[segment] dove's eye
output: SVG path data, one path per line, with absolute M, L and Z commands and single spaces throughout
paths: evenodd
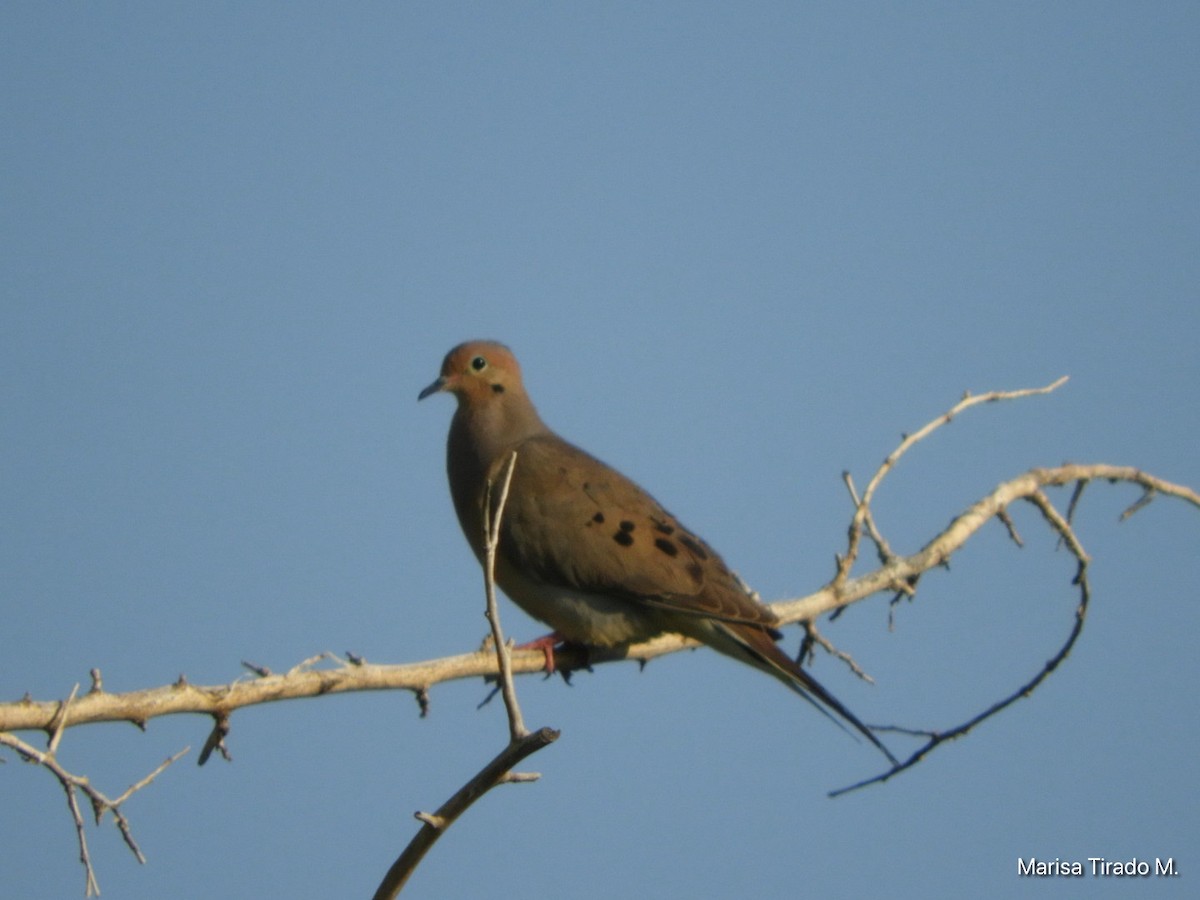
M 487 366 L 487 362 L 485 358 L 481 356 L 477 356 L 472 359 L 470 364 L 472 369 L 475 371 L 482 371 Z

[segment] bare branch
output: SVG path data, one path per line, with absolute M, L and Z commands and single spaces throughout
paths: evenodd
M 845 583 L 857 558 L 863 527 L 869 516 L 869 507 L 880 484 L 904 454 L 913 446 L 937 429 L 949 423 L 960 413 L 976 405 L 1051 393 L 1067 382 L 1068 376 L 1063 376 L 1045 387 L 1010 391 L 995 391 L 979 395 L 964 394 L 963 399 L 948 411 L 928 423 L 911 435 L 904 435 L 901 442 L 883 462 L 869 482 L 861 498 L 855 498 L 856 510 L 849 531 L 849 546 L 846 554 L 840 557 L 834 584 L 839 588 Z M 872 526 L 871 533 L 873 537 L 879 532 Z M 877 539 L 877 545 L 882 549 L 886 546 Z M 889 560 L 885 558 L 880 561 L 886 566 Z M 852 482 L 847 481 L 853 495 Z
M 1128 518 L 1147 505 L 1154 499 L 1155 491 L 1153 487 L 1147 487 L 1141 497 L 1120 514 L 1120 521 Z
M 230 719 L 228 713 L 216 713 L 214 717 L 214 725 L 198 757 L 198 765 L 203 766 L 207 761 L 214 750 L 219 751 L 223 759 L 227 762 L 232 762 L 232 757 L 225 740 L 231 729 Z
M 469 781 L 435 813 L 416 812 L 415 816 L 424 825 L 389 869 L 375 895 L 376 900 L 394 900 L 432 845 L 477 799 L 499 784 L 535 781 L 540 777 L 537 773 L 512 773 L 511 766 L 557 739 L 560 733 L 546 727 L 531 735 L 524 726 L 513 683 L 509 648 L 504 640 L 495 595 L 494 568 L 499 539 L 500 524 L 517 456 L 514 450 L 507 462 L 494 514 L 492 510 L 492 480 L 488 481 L 485 494 L 483 527 L 485 540 L 484 569 L 487 616 L 492 628 L 492 640 L 500 673 L 500 684 L 509 721 L 510 739 L 504 750 Z
M 511 741 L 518 741 L 527 734 L 513 684 L 510 649 L 505 642 L 500 622 L 495 593 L 494 570 L 501 521 L 518 453 L 513 451 L 507 462 L 494 514 L 492 512 L 492 482 L 488 482 L 485 498 L 484 511 L 485 553 L 484 567 L 486 602 L 486 616 L 490 624 L 500 677 L 500 686 L 508 716 Z
M 98 825 L 105 813 L 111 813 L 126 844 L 139 862 L 144 864 L 146 860 L 133 837 L 129 822 L 121 810 L 121 806 L 138 791 L 150 784 L 161 772 L 188 752 L 190 748 L 185 748 L 166 760 L 148 775 L 130 787 L 115 799 L 111 799 L 91 784 L 87 777 L 73 774 L 64 768 L 56 758 L 57 738 L 62 736 L 60 728 L 51 739 L 52 748 L 43 753 L 10 733 L 0 732 L 0 745 L 8 746 L 24 759 L 42 767 L 53 775 L 65 792 L 69 809 L 75 826 L 80 852 L 80 861 L 85 870 L 85 896 L 99 896 L 100 890 L 88 848 L 83 817 L 79 807 L 77 795 L 82 792 L 91 803 L 95 820 Z
M 1033 678 L 967 721 L 947 730 L 918 732 L 911 729 L 885 726 L 875 728 L 881 731 L 890 731 L 927 736 L 928 740 L 907 759 L 879 775 L 831 792 L 828 796 L 835 797 L 877 783 L 881 783 L 919 763 L 940 744 L 962 737 L 977 726 L 1019 700 L 1030 696 L 1070 653 L 1082 632 L 1091 596 L 1090 585 L 1087 578 L 1087 566 L 1090 560 L 1066 518 L 1058 512 L 1042 492 L 1036 491 L 1027 499 L 1039 509 L 1050 525 L 1078 561 L 1078 567 L 1073 581 L 1080 589 L 1080 599 L 1075 611 L 1074 623 L 1064 643 Z
M 482 651 L 400 665 L 334 663 L 332 668 L 314 668 L 214 686 L 196 686 L 184 680 L 166 686 L 124 693 L 88 693 L 72 701 L 66 729 L 99 722 L 126 721 L 138 725 L 163 715 L 188 714 L 216 715 L 263 703 L 374 690 L 408 690 L 418 695 L 441 682 L 471 678 L 495 678 L 500 673 L 494 651 Z M 967 509 L 918 552 L 845 582 L 837 591 L 832 582 L 810 595 L 769 604 L 784 624 L 803 621 L 862 600 L 879 592 L 896 592 L 923 573 L 942 564 L 999 511 L 1043 488 L 1068 485 L 1081 479 L 1104 480 L 1153 487 L 1156 495 L 1175 497 L 1200 508 L 1200 495 L 1186 487 L 1168 482 L 1134 468 L 1101 464 L 1068 464 L 1060 467 L 1034 469 L 1002 484 Z M 644 661 L 699 645 L 677 635 L 666 635 L 622 649 L 592 648 L 587 656 L 573 647 L 557 648 L 554 659 L 558 668 L 579 668 L 624 659 Z M 0 704 L 0 731 L 52 730 L 63 702 L 26 699 Z M 545 659 L 543 652 L 514 650 L 511 654 L 513 675 L 544 673 Z
M 510 743 L 473 778 L 462 787 L 433 814 L 419 812 L 413 815 L 424 824 L 417 835 L 391 867 L 374 896 L 374 900 L 394 900 L 417 866 L 431 847 L 453 822 L 480 797 L 496 785 L 512 781 L 529 780 L 525 777 L 510 776 L 511 768 L 533 753 L 555 741 L 560 733 L 550 728 L 542 728 Z
M 393 897 L 434 841 L 479 796 L 497 784 L 535 780 L 537 774 L 511 772 L 512 765 L 556 739 L 558 732 L 544 728 L 530 735 L 524 728 L 511 676 L 545 671 L 546 656 L 538 650 L 512 650 L 504 640 L 495 603 L 494 567 L 500 522 L 516 460 L 515 453 L 508 461 L 493 520 L 490 481 L 487 501 L 485 583 L 493 639 L 475 653 L 404 665 L 375 665 L 349 653 L 346 660 L 328 652 L 315 655 L 277 675 L 265 666 L 242 663 L 255 677 L 209 687 L 192 685 L 182 674 L 172 685 L 120 694 L 106 692 L 98 669 L 91 669 L 91 689 L 81 698 L 76 685 L 65 700 L 36 702 L 28 694 L 18 702 L 0 704 L 0 743 L 51 772 L 63 788 L 76 829 L 89 895 L 98 893 L 77 797 L 82 792 L 91 802 L 97 821 L 110 811 L 132 853 L 144 860 L 120 806 L 188 751 L 180 751 L 113 801 L 91 786 L 86 777 L 70 774 L 54 756 L 67 729 L 96 722 L 127 721 L 141 728 L 154 717 L 177 714 L 209 715 L 215 722 L 198 759 L 202 764 L 215 749 L 228 759 L 227 741 L 232 711 L 256 704 L 368 690 L 411 690 L 424 717 L 429 711 L 429 687 L 444 681 L 481 677 L 500 682 L 509 716 L 510 744 L 434 814 L 417 813 L 424 827 L 393 866 L 376 896 Z M 868 678 L 849 655 L 834 648 L 813 626 L 813 619 L 879 593 L 891 593 L 893 606 L 900 598 L 914 598 L 922 573 L 943 566 L 990 519 L 997 518 L 1017 545 L 1023 543 L 1007 510 L 1016 500 L 1032 503 L 1079 563 L 1074 580 L 1080 591 L 1074 625 L 1058 652 L 1029 681 L 967 721 L 939 731 L 888 726 L 885 730 L 926 738 L 909 759 L 883 773 L 835 794 L 887 779 L 916 764 L 940 744 L 961 736 L 1034 690 L 1066 658 L 1081 633 L 1090 597 L 1086 553 L 1073 530 L 1073 519 L 1086 486 L 1097 480 L 1138 485 L 1143 494 L 1121 514 L 1122 521 L 1162 494 L 1200 507 L 1200 495 L 1190 488 L 1169 482 L 1134 468 L 1102 464 L 1072 464 L 1032 470 L 1001 484 L 967 509 L 916 553 L 903 557 L 894 552 L 874 520 L 870 505 L 883 479 L 910 448 L 966 409 L 982 403 L 1048 393 L 1066 382 L 1064 378 L 1042 388 L 965 397 L 951 409 L 904 439 L 876 471 L 861 496 L 848 472 L 843 477 L 855 508 L 845 554 L 839 555 L 834 579 L 812 595 L 770 604 L 781 623 L 803 622 L 806 629 L 801 659 L 818 645 L 845 661 L 858 676 Z M 698 645 L 695 641 L 671 634 L 625 648 L 560 647 L 554 651 L 553 664 L 563 671 L 624 659 L 647 660 Z M 876 547 L 881 566 L 861 576 L 850 578 L 864 530 Z M 48 750 L 41 752 L 7 732 L 39 729 L 48 735 Z M 1065 516 L 1048 500 L 1045 488 L 1074 485 Z
M 80 854 L 79 859 L 85 870 L 85 897 L 99 896 L 100 890 L 97 878 L 91 860 L 87 842 L 83 818 L 78 804 L 75 785 L 60 778 L 60 783 L 66 794 L 68 807 L 75 825 Z
M 51 757 L 56 753 L 67 723 L 70 705 L 75 699 L 79 689 L 79 684 L 75 683 L 69 696 L 61 705 L 59 712 L 53 725 L 48 746 L 48 753 Z
M 840 573 L 844 564 L 847 573 L 853 564 L 859 538 L 855 537 L 855 521 L 859 530 L 864 526 L 876 547 L 879 562 L 884 565 L 888 564 L 895 556 L 886 540 L 876 525 L 868 503 L 859 497 L 852 477 L 849 472 L 843 472 L 843 480 L 846 485 L 857 512 L 861 512 L 861 519 L 857 518 L 851 523 L 850 546 L 846 555 L 838 557 Z
M 851 671 L 859 678 L 871 684 L 875 683 L 873 678 L 863 670 L 850 654 L 838 649 L 826 638 L 819 631 L 813 621 L 809 620 L 801 623 L 805 631 L 801 652 L 798 662 L 802 662 L 805 656 L 811 655 L 811 646 L 817 645 L 846 664 Z
M 1200 509 L 1200 496 L 1191 488 L 1169 482 L 1134 468 L 1099 463 L 1095 464 L 1070 464 L 1049 468 L 1036 468 L 1001 484 L 962 513 L 920 550 L 910 556 L 899 557 L 891 564 L 847 581 L 838 590 L 833 582 L 805 597 L 774 603 L 772 608 L 785 624 L 809 619 L 848 605 L 879 592 L 895 590 L 897 585 L 943 564 L 977 531 L 1001 510 L 1020 500 L 1026 500 L 1043 488 L 1069 485 L 1082 479 L 1132 483 L 1184 501 Z
M 418 695 L 438 683 L 469 678 L 493 678 L 500 674 L 494 652 L 482 651 L 401 665 L 335 663 L 333 668 L 313 668 L 214 686 L 197 686 L 184 681 L 160 687 L 124 693 L 93 692 L 74 699 L 64 729 L 99 722 L 127 721 L 139 725 L 159 716 L 179 714 L 213 715 L 263 703 L 372 690 L 409 690 Z M 1134 468 L 1104 464 L 1069 464 L 1057 467 L 1034 469 L 1000 485 L 961 514 L 918 552 L 848 581 L 837 591 L 832 583 L 809 595 L 770 604 L 784 624 L 810 619 L 878 593 L 895 591 L 897 586 L 943 563 L 996 513 L 1044 488 L 1069 485 L 1084 479 L 1125 482 L 1153 489 L 1156 496 L 1171 496 L 1200 508 L 1200 496 L 1190 488 L 1168 482 Z M 678 636 L 667 635 L 629 647 L 625 652 L 593 648 L 587 659 L 572 647 L 556 649 L 555 660 L 562 666 L 579 668 L 589 661 L 594 665 L 625 658 L 643 661 L 698 645 Z M 52 730 L 63 707 L 62 701 L 37 701 L 28 698 L 0 705 L 0 731 Z M 542 652 L 515 650 L 511 655 L 513 674 L 543 673 L 545 658 Z
M 1011 540 L 1019 547 L 1023 547 L 1024 543 L 1014 523 L 1006 509 L 1002 509 L 997 512 L 997 517 L 1005 527 Z
M 1075 512 L 1086 488 L 1090 482 L 1090 479 L 1079 479 L 1076 483 L 1074 488 L 1068 505 L 1066 517 L 1068 522 L 1073 522 Z

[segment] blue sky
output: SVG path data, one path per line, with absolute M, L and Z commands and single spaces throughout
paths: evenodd
M 909 552 L 1004 477 L 1065 460 L 1123 463 L 1199 486 L 1200 13 L 1192 3 L 821 4 L 636 4 L 8 4 L 0 14 L 0 469 L 0 697 L 61 698 L 98 666 L 110 691 L 237 679 L 243 658 L 280 670 L 325 649 L 402 663 L 470 650 L 484 635 L 480 578 L 452 515 L 441 456 L 451 403 L 415 400 L 450 346 L 471 336 L 500 338 L 515 348 L 545 420 L 648 487 L 770 600 L 807 594 L 830 578 L 851 512 L 839 474 L 849 468 L 861 484 L 897 441 L 971 391 L 1033 387 L 1071 375 L 1058 394 L 972 411 L 906 457 L 882 489 L 876 515 L 896 549 Z M 413 897 L 508 897 L 517 889 L 589 899 L 648 889 L 658 896 L 950 896 L 1075 895 L 1072 879 L 1030 885 L 1016 877 L 1016 858 L 1174 857 L 1184 874 L 1153 889 L 1182 897 L 1198 866 L 1196 510 L 1163 499 L 1118 525 L 1136 490 L 1093 484 L 1077 517 L 1096 597 L 1076 653 L 1034 697 L 887 785 L 834 801 L 825 792 L 875 772 L 879 761 L 772 681 L 706 651 L 559 680 L 518 682 L 528 724 L 560 727 L 564 737 L 529 763 L 544 779 L 490 794 L 430 854 L 408 889 Z M 88 831 L 104 897 L 367 896 L 416 827 L 411 812 L 435 807 L 503 744 L 505 717 L 480 684 L 438 686 L 426 721 L 408 694 L 340 697 L 246 710 L 233 717 L 232 764 L 193 765 L 208 723 L 191 717 L 69 731 L 60 756 L 114 794 L 186 744 L 194 752 L 126 807 L 149 863 L 134 864 L 111 825 Z M 823 630 L 876 678 L 870 688 L 824 657 L 813 673 L 866 721 L 946 728 L 1012 689 L 1051 656 L 1071 624 L 1073 568 L 1029 510 L 1019 510 L 1020 551 L 992 524 L 889 621 L 883 597 L 860 605 Z M 27 899 L 82 895 L 72 828 L 54 780 L 4 756 L 0 885 Z M 1086 878 L 1088 896 L 1126 896 L 1127 883 Z M 540 627 L 505 605 L 508 633 L 532 638 Z

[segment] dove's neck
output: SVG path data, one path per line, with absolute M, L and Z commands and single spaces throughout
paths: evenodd
M 510 389 L 507 394 L 493 398 L 492 402 L 480 404 L 460 403 L 452 420 L 447 445 L 447 465 L 453 501 L 468 539 L 478 553 L 482 534 L 478 520 L 481 500 L 489 474 L 501 459 L 529 438 L 550 433 L 527 396 Z
M 497 459 L 530 437 L 549 432 L 527 395 L 511 390 L 506 394 L 493 398 L 492 402 L 480 404 L 461 404 L 453 417 L 449 437 L 449 448 L 457 463 L 472 469 L 482 478 Z

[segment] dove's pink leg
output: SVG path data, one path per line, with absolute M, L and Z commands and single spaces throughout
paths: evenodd
M 545 672 L 552 675 L 555 671 L 554 652 L 554 647 L 564 642 L 564 638 L 556 632 L 551 633 L 531 641 L 517 645 L 513 649 L 520 650 L 542 650 L 545 660 Z

